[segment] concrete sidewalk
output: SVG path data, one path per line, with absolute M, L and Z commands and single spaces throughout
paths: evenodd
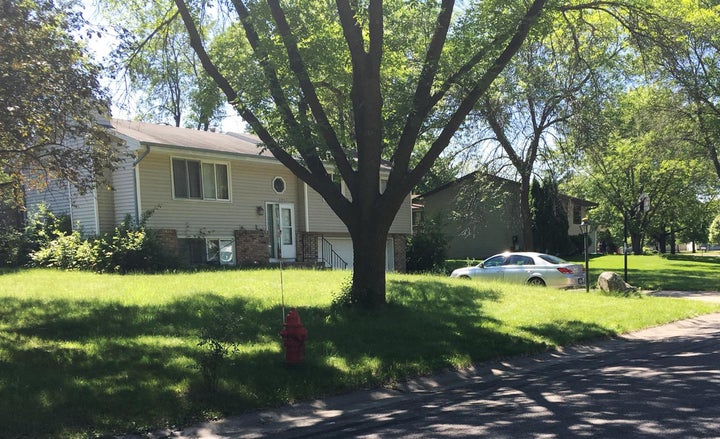
M 175 431 L 160 431 L 144 436 L 125 436 L 124 439 L 145 438 L 189 438 L 200 439 L 282 437 L 313 437 L 314 428 L 328 437 L 328 429 L 353 419 L 367 417 L 368 413 L 381 417 L 384 410 L 390 413 L 401 407 L 411 407 L 419 401 L 437 395 L 464 393 L 465 388 L 505 386 L 504 381 L 522 381 L 522 374 L 540 375 L 551 369 L 567 367 L 571 362 L 608 357 L 615 353 L 631 352 L 642 345 L 650 345 L 663 340 L 717 339 L 720 334 L 720 312 L 634 332 L 609 340 L 603 340 L 586 345 L 573 346 L 534 356 L 513 358 L 508 360 L 483 363 L 476 367 L 458 371 L 451 371 L 394 385 L 393 387 L 354 392 L 350 394 L 301 403 L 276 409 L 250 413 L 209 422 Z M 720 293 L 701 293 L 658 292 L 649 294 L 720 302 Z

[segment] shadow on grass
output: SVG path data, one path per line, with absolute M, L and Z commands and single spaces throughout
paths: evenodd
M 90 436 L 139 431 L 169 425 L 182 425 L 196 420 L 342 392 L 481 361 L 544 349 L 546 344 L 496 330 L 498 323 L 484 312 L 484 303 L 501 300 L 501 291 L 451 285 L 444 281 L 389 281 L 388 290 L 389 306 L 380 312 L 370 313 L 348 310 L 334 314 L 329 307 L 302 307 L 297 310 L 309 332 L 305 364 L 295 368 L 284 365 L 280 336 L 282 310 L 278 307 L 264 308 L 244 298 L 227 298 L 208 292 L 198 292 L 195 296 L 158 306 L 141 306 L 107 302 L 4 298 L 0 306 L 0 321 L 4 328 L 0 336 L 0 421 L 5 435 L 30 437 L 82 435 Z M 198 345 L 200 333 L 222 319 L 234 319 L 234 333 L 226 334 L 225 341 L 240 344 L 240 351 L 231 353 L 219 372 L 219 390 L 211 395 L 204 390 L 196 362 L 203 350 Z M 605 334 L 604 330 L 578 322 L 557 322 L 527 329 L 559 343 Z
M 615 332 L 601 326 L 591 323 L 579 321 L 554 321 L 550 323 L 540 324 L 536 326 L 526 326 L 522 328 L 527 331 L 549 340 L 554 344 L 560 346 L 567 345 L 576 342 L 614 336 Z
M 720 256 L 716 255 L 690 254 L 667 254 L 662 256 L 668 260 L 679 261 L 701 262 L 703 263 L 716 264 L 716 265 L 720 264 Z

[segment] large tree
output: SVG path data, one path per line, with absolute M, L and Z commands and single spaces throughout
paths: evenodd
M 113 164 L 113 151 L 106 133 L 97 125 L 97 117 L 107 113 L 109 105 L 96 78 L 99 69 L 89 61 L 84 47 L 75 37 L 84 24 L 80 15 L 72 12 L 67 5 L 47 0 L 3 0 L 0 4 L 0 128 L 0 172 L 9 175 L 15 183 L 42 183 L 51 178 L 66 181 L 83 190 L 92 186 L 99 171 Z
M 624 93 L 617 101 L 617 106 L 595 114 L 602 122 L 597 125 L 604 126 L 604 133 L 591 136 L 598 143 L 585 145 L 583 149 L 585 169 L 575 176 L 575 182 L 583 186 L 582 191 L 574 193 L 594 200 L 601 205 L 592 211 L 594 221 L 613 227 L 621 237 L 625 228 L 631 241 L 634 254 L 640 254 L 645 238 L 654 231 L 657 238 L 678 230 L 682 217 L 678 212 L 706 194 L 707 162 L 693 159 L 691 144 L 678 133 L 684 132 L 683 122 L 675 117 L 675 109 L 683 103 L 682 98 L 663 87 L 642 86 Z
M 120 35 L 119 42 L 110 55 L 110 72 L 113 76 L 126 78 L 124 101 L 115 103 L 134 107 L 140 119 L 156 122 L 166 122 L 171 119 L 176 128 L 184 125 L 206 130 L 223 115 L 224 97 L 215 83 L 203 70 L 193 52 L 188 49 L 188 37 L 180 17 L 171 0 L 155 1 L 151 7 L 144 1 L 129 1 L 103 0 L 101 9 L 107 21 L 111 22 L 116 34 Z
M 587 101 L 592 97 L 601 95 L 608 84 L 606 73 L 618 63 L 625 44 L 621 36 L 639 26 L 630 17 L 639 22 L 646 18 L 647 12 L 638 6 L 619 2 L 600 2 L 563 7 L 552 29 L 538 29 L 530 35 L 526 43 L 478 104 L 476 113 L 477 123 L 469 128 L 486 141 L 479 143 L 478 153 L 500 164 L 505 173 L 512 169 L 512 175 L 520 184 L 519 247 L 526 250 L 534 249 L 531 207 L 531 183 L 539 168 L 548 167 L 548 159 L 554 155 L 558 141 L 572 118 L 584 112 Z
M 545 7 L 545 0 L 506 2 L 477 2 L 456 9 L 454 0 L 431 2 L 380 1 L 354 2 L 348 0 L 280 2 L 276 0 L 264 2 L 232 0 L 230 18 L 239 22 L 223 36 L 233 53 L 217 50 L 211 52 L 198 18 L 203 15 L 195 3 L 174 0 L 188 31 L 191 43 L 206 70 L 275 157 L 322 196 L 346 226 L 353 240 L 354 264 L 351 301 L 363 307 L 379 307 L 385 303 L 385 241 L 390 226 L 409 193 L 433 165 L 473 107 L 519 49 L 531 28 L 538 22 Z M 380 172 L 386 158 L 392 166 L 386 188 L 381 193 Z M 346 199 L 333 181 L 332 174 L 339 174 L 352 195 Z M 414 147 L 423 139 L 430 145 L 420 159 L 413 161 Z M 232 64 L 244 72 L 239 76 L 228 67 Z
M 664 0 L 655 3 L 659 16 L 654 28 L 655 32 L 652 39 L 653 44 L 643 47 L 649 54 L 648 58 L 654 62 L 658 68 L 658 75 L 671 79 L 676 87 L 684 93 L 688 105 L 683 106 L 684 113 L 679 116 L 694 119 L 697 128 L 686 133 L 686 138 L 694 143 L 701 151 L 704 158 L 709 159 L 714 168 L 716 174 L 720 179 L 720 98 L 720 10 L 720 5 L 715 1 L 672 1 Z

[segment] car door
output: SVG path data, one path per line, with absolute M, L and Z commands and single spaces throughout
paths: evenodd
M 503 280 L 508 282 L 517 283 L 526 283 L 530 273 L 536 268 L 534 261 L 531 257 L 523 255 L 510 255 L 503 266 L 504 275 Z
M 473 277 L 477 277 L 488 280 L 503 280 L 503 267 L 507 257 L 503 255 L 496 255 L 486 260 L 475 269 Z

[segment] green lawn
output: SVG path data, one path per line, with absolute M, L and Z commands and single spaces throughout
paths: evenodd
M 143 275 L 106 275 L 48 270 L 27 270 L 0 275 L 0 427 L 8 437 L 88 437 L 134 432 L 170 425 L 180 426 L 203 419 L 382 384 L 451 367 L 462 367 L 485 360 L 540 350 L 585 339 L 601 337 L 719 310 L 720 306 L 678 299 L 656 298 L 627 298 L 498 284 L 484 284 L 431 276 L 389 275 L 388 280 L 388 308 L 376 314 L 331 312 L 331 301 L 350 277 L 347 272 L 285 270 L 282 275 L 285 305 L 297 307 L 309 334 L 305 365 L 285 367 L 279 335 L 283 319 L 280 272 L 276 270 L 203 272 L 191 274 Z M 198 345 L 202 333 L 217 332 L 238 345 L 218 368 L 217 391 L 208 391 L 197 364 L 208 348 Z M 666 261 L 673 266 L 686 261 Z
M 706 254 L 681 253 L 676 255 L 627 255 L 628 283 L 646 290 L 660 290 L 658 289 L 689 291 L 693 290 L 702 291 L 720 291 L 720 255 L 712 253 Z M 604 271 L 614 271 L 623 276 L 625 264 L 623 255 L 608 255 L 590 259 L 590 273 L 591 285 L 596 281 L 599 274 Z

